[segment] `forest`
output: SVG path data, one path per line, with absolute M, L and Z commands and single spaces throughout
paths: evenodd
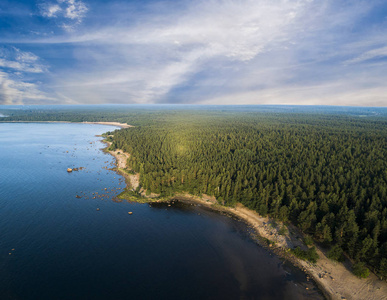
M 199 114 L 172 116 L 156 125 L 142 126 L 115 132 L 112 147 L 121 149 L 132 154 L 128 164 L 135 171 L 140 173 L 141 185 L 148 191 L 166 196 L 185 191 L 195 195 L 206 194 L 214 196 L 222 204 L 232 206 L 239 202 L 262 215 L 269 215 L 277 219 L 295 224 L 305 233 L 313 236 L 314 240 L 326 247 L 338 247 L 356 261 L 365 262 L 376 272 L 382 276 L 387 277 L 387 163 L 387 129 L 385 121 L 367 121 L 344 117 L 297 115 L 266 115 L 244 113 L 226 116 Z
M 324 111 L 304 112 L 267 110 L 197 109 L 192 110 L 176 109 L 133 110 L 126 111 L 92 112 L 67 111 L 60 115 L 60 120 L 79 121 L 88 116 L 90 121 L 98 121 L 103 114 L 103 121 L 119 121 L 134 125 L 134 128 L 117 130 L 112 133 L 112 149 L 117 148 L 130 153 L 129 167 L 140 174 L 140 185 L 148 191 L 170 197 L 179 192 L 188 192 L 195 195 L 207 194 L 215 197 L 220 204 L 232 206 L 239 202 L 264 216 L 268 215 L 279 220 L 292 223 L 339 258 L 343 252 L 356 262 L 365 263 L 381 277 L 387 278 L 387 119 L 384 115 L 373 114 L 366 116 L 360 114 L 335 113 Z M 55 117 L 55 113 L 46 112 L 41 114 L 35 114 L 35 118 L 49 119 Z M 34 118 L 20 113 L 6 119 Z

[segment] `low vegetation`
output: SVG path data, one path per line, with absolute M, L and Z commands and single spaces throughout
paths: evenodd
M 365 266 L 365 263 L 361 262 L 357 262 L 359 263 L 354 264 L 353 269 L 353 273 L 360 278 L 366 278 L 368 277 L 370 273 L 369 269 Z
M 314 247 L 308 248 L 307 250 L 303 250 L 299 247 L 295 247 L 297 248 L 291 250 L 292 253 L 297 257 L 301 259 L 309 261 L 313 263 L 316 263 L 319 257 L 316 251 L 316 248 Z
M 327 257 L 335 261 L 342 262 L 345 260 L 344 253 L 342 249 L 339 245 L 335 245 L 331 247 L 331 248 L 327 253 Z

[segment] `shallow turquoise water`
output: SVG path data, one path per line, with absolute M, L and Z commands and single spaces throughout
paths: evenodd
M 113 157 L 101 151 L 104 146 L 95 135 L 116 129 L 112 126 L 51 123 L 1 123 L 0 130 L 0 299 L 301 299 L 305 298 L 320 299 L 321 297 L 305 279 L 304 275 L 251 241 L 245 224 L 199 206 L 178 203 L 169 207 L 164 204 L 151 205 L 123 202 L 117 202 L 114 198 L 124 186 L 122 177 L 109 169 L 115 161 Z M 69 173 L 65 170 L 69 167 L 84 167 L 81 171 Z

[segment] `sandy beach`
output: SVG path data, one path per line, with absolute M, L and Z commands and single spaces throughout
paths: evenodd
M 126 124 L 127 123 L 111 122 L 86 122 L 88 121 L 82 122 L 78 122 L 60 121 L 2 121 L 1 119 L 0 123 L 70 123 L 87 124 L 91 124 L 108 125 L 115 126 L 123 128 L 127 128 L 134 127 L 134 126 Z
M 303 246 L 302 237 L 302 233 L 295 227 L 290 225 L 286 234 L 281 235 L 279 232 L 282 224 L 269 218 L 260 216 L 259 214 L 245 207 L 241 204 L 237 204 L 235 208 L 226 207 L 218 204 L 215 198 L 205 195 L 199 197 L 187 194 L 181 194 L 171 198 L 182 201 L 193 202 L 197 204 L 206 206 L 218 211 L 226 212 L 236 216 L 248 224 L 261 237 L 276 243 L 268 248 L 278 255 L 288 258 L 292 263 L 300 268 L 312 279 L 313 279 L 328 299 L 339 300 L 350 299 L 357 300 L 387 300 L 387 282 L 379 280 L 372 272 L 368 279 L 361 279 L 352 274 L 349 262 L 343 264 L 328 259 L 321 249 L 316 246 L 317 252 L 320 257 L 316 264 L 301 260 L 290 254 L 289 250 L 298 246 Z M 117 167 L 122 170 L 126 168 L 126 162 L 130 155 L 118 149 L 116 151 L 107 151 L 116 157 Z M 126 177 L 132 190 L 136 189 L 139 185 L 139 174 L 131 175 L 121 170 L 121 173 Z M 145 195 L 145 191 L 141 194 Z
M 126 123 L 112 122 L 81 122 L 84 124 L 93 124 L 106 125 L 110 125 L 119 127 L 124 128 L 130 128 L 135 126 L 131 125 L 130 125 Z
M 110 151 L 106 151 L 115 157 L 116 158 L 116 162 L 117 170 L 120 174 L 126 178 L 126 182 L 128 186 L 126 187 L 132 190 L 136 190 L 139 185 L 139 174 L 130 174 L 124 171 L 127 165 L 127 160 L 130 156 L 130 154 L 126 153 L 121 150 L 117 149 L 118 150 Z M 107 145 L 107 149 L 111 144 L 112 143 L 105 141 L 105 142 L 108 146 Z

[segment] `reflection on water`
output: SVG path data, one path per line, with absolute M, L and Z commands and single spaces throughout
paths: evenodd
M 124 186 L 124 179 L 109 169 L 114 159 L 100 150 L 103 146 L 95 135 L 114 129 L 108 126 L 77 124 L 0 124 L 0 158 L 2 170 L 0 174 L 0 299 L 233 299 L 322 299 L 318 293 L 303 274 L 253 242 L 244 224 L 203 207 L 180 202 L 144 204 L 113 201 Z M 65 170 L 70 167 L 82 167 L 85 169 L 69 173 Z

